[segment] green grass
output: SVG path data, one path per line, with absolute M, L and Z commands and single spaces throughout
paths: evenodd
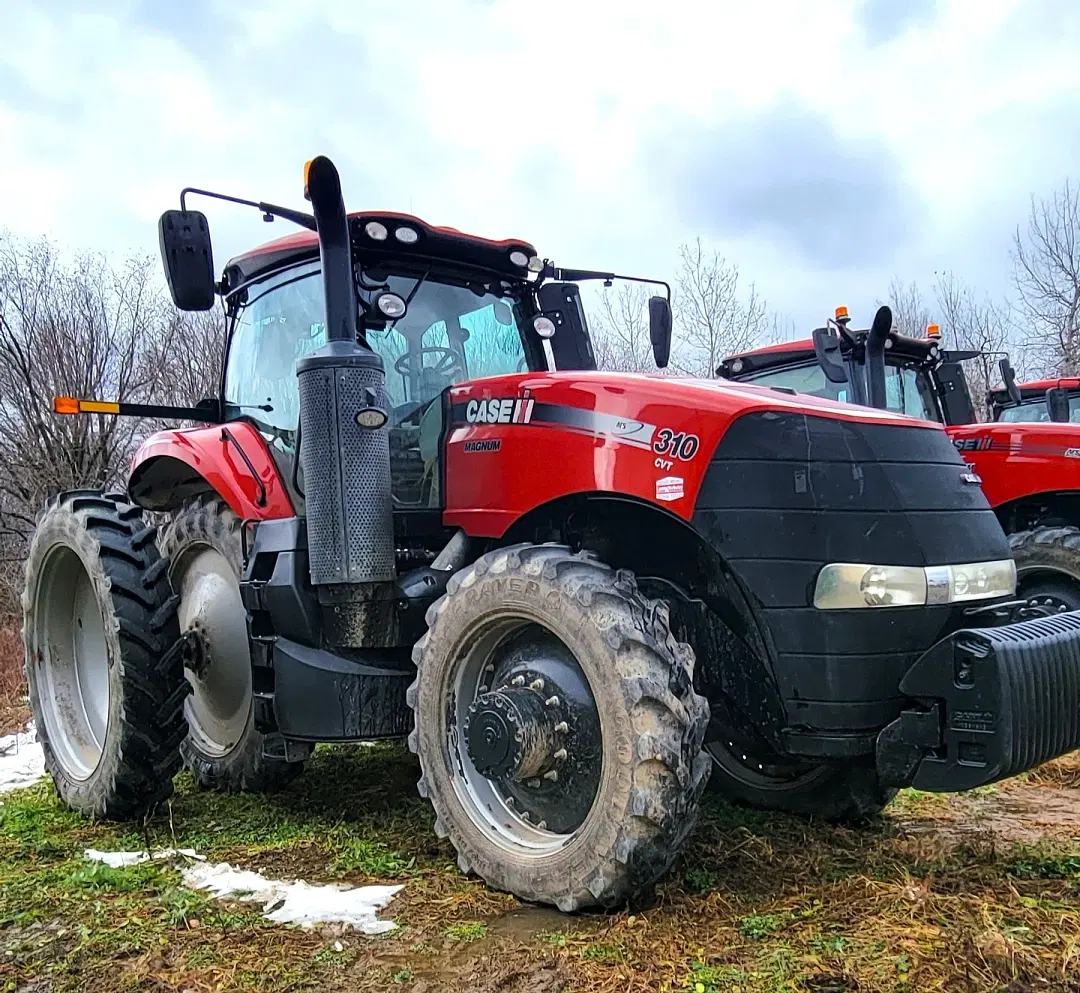
M 459 873 L 453 848 L 435 836 L 431 806 L 416 795 L 417 761 L 402 747 L 319 749 L 301 779 L 277 796 L 228 796 L 199 792 L 185 774 L 171 803 L 144 826 L 96 824 L 63 810 L 46 785 L 0 796 L 0 993 L 26 988 L 42 993 L 214 990 L 302 993 L 424 988 L 512 993 L 538 976 L 537 990 L 650 989 L 702 993 L 853 989 L 883 993 L 904 989 L 1062 989 L 1080 983 L 1080 830 L 1017 845 L 985 834 L 998 798 L 1018 789 L 1037 799 L 1037 778 L 980 795 L 980 831 L 958 835 L 955 815 L 966 799 L 905 792 L 886 818 L 856 829 L 743 810 L 709 797 L 698 829 L 678 865 L 641 906 L 564 918 L 530 908 Z M 177 868 L 156 863 L 116 870 L 84 859 L 85 848 L 139 850 L 146 848 L 192 847 L 213 861 L 228 861 L 273 877 L 342 882 L 399 882 L 405 888 L 384 915 L 400 923 L 398 931 L 374 939 L 343 929 L 283 927 L 264 920 L 259 905 L 215 900 L 185 888 Z M 899 826 L 914 816 L 922 828 L 914 834 Z M 935 830 L 935 818 L 952 813 L 947 830 Z

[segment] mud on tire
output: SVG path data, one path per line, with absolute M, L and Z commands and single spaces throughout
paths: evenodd
M 293 781 L 303 769 L 303 763 L 289 763 L 263 756 L 263 735 L 254 727 L 250 653 L 245 612 L 238 590 L 243 564 L 240 518 L 218 497 L 205 496 L 189 502 L 174 515 L 161 540 L 162 554 L 168 558 L 171 585 L 180 597 L 179 614 L 181 632 L 198 626 L 208 648 L 204 672 L 187 674 L 194 689 L 185 706 L 190 730 L 181 747 L 182 760 L 200 786 L 220 792 L 271 792 Z
M 418 788 L 434 804 L 437 833 L 455 845 L 461 870 L 481 876 L 488 885 L 531 901 L 554 904 L 563 911 L 622 904 L 648 888 L 668 870 L 695 823 L 711 762 L 701 749 L 709 715 L 707 702 L 692 689 L 695 658 L 691 648 L 672 637 L 666 603 L 641 596 L 632 573 L 612 570 L 587 552 L 574 553 L 560 545 L 517 545 L 486 554 L 451 578 L 446 594 L 427 611 L 428 631 L 413 650 L 419 674 L 407 694 L 416 722 L 408 744 L 420 757 L 422 776 Z M 494 659 L 500 642 L 493 626 L 516 623 L 556 640 L 571 654 L 588 684 L 598 721 L 595 797 L 577 828 L 555 835 L 556 842 L 533 850 L 497 837 L 498 830 L 477 815 L 458 771 L 470 760 L 459 743 L 464 729 L 451 713 L 457 705 L 452 691 L 457 667 L 486 638 Z M 510 830 L 517 815 L 503 805 L 499 810 Z M 524 834 L 544 844 L 543 834 Z
M 146 525 L 139 510 L 122 495 L 86 490 L 66 493 L 50 502 L 39 520 L 27 558 L 23 598 L 23 632 L 30 703 L 47 766 L 61 800 L 74 811 L 97 818 L 117 820 L 140 818 L 173 793 L 173 777 L 181 765 L 179 747 L 187 732 L 182 704 L 189 690 L 178 652 L 168 652 L 180 637 L 175 604 L 166 573 L 167 562 L 158 554 L 155 529 Z

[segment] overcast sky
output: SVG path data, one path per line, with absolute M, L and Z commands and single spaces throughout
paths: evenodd
M 945 268 L 990 291 L 1005 289 L 1010 231 L 1024 219 L 1031 194 L 1048 194 L 1069 175 L 1080 175 L 1080 0 L 471 0 L 36 0 L 6 3 L 0 23 L 0 227 L 28 237 L 45 233 L 66 247 L 156 252 L 156 218 L 187 184 L 301 207 L 302 162 L 320 152 L 332 156 L 342 171 L 349 207 L 403 210 L 488 237 L 524 237 L 559 263 L 671 278 L 679 243 L 699 236 L 738 263 L 774 306 L 807 331 L 839 301 L 866 317 L 893 275 L 927 282 Z M 232 207 L 204 203 L 214 231 L 217 261 L 289 228 Z

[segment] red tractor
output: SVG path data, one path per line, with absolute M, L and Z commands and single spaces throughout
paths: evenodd
M 876 813 L 900 787 L 958 791 L 1013 775 L 1080 746 L 1080 614 L 1050 615 L 1015 597 L 1015 570 L 1003 530 L 948 437 L 935 423 L 776 389 L 596 371 L 575 281 L 613 275 L 555 268 L 524 241 L 489 241 L 392 213 L 346 213 L 334 165 L 317 157 L 305 177 L 313 214 L 256 204 L 307 229 L 231 260 L 216 280 L 206 217 L 185 207 L 162 215 L 159 239 L 176 305 L 201 311 L 223 301 L 230 338 L 218 396 L 187 409 L 61 399 L 56 408 L 196 420 L 204 426 L 158 432 L 135 454 L 126 491 L 60 494 L 41 517 L 26 568 L 25 631 L 31 700 L 58 795 L 74 810 L 109 818 L 141 817 L 168 794 L 182 760 L 204 787 L 264 791 L 289 781 L 319 742 L 407 738 L 422 770 L 418 789 L 434 806 L 436 831 L 455 845 L 461 867 L 500 889 L 566 910 L 631 900 L 666 872 L 693 827 L 707 779 L 734 801 L 840 819 Z M 672 333 L 667 298 L 650 303 L 654 357 L 665 367 Z M 143 513 L 170 516 L 160 540 Z
M 1042 381 L 1018 385 L 1007 358 L 999 362 L 1005 385 L 987 397 L 994 421 L 977 423 L 962 363 L 979 356 L 978 352 L 945 350 L 935 330 L 922 339 L 900 335 L 886 325 L 875 331 L 888 308 L 882 308 L 871 330 L 849 329 L 845 308 L 837 308 L 838 319 L 815 331 L 813 338 L 763 347 L 725 358 L 716 371 L 721 378 L 865 404 L 941 423 L 984 491 L 1006 534 L 1017 566 L 1019 594 L 1057 609 L 1080 610 L 1080 425 L 1069 424 L 1072 406 L 1080 403 L 1080 381 Z M 876 393 L 871 388 L 874 349 L 880 352 Z

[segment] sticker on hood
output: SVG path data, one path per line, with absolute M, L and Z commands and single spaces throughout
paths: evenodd
M 670 502 L 683 498 L 684 494 L 684 481 L 682 477 L 672 476 L 668 476 L 656 480 L 655 489 L 655 498 L 660 501 Z

